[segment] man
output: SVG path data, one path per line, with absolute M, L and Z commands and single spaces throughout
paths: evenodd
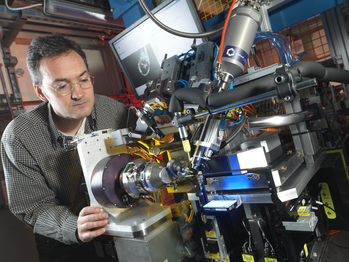
M 100 207 L 89 207 L 86 193 L 80 188 L 83 181 L 83 176 L 81 168 L 75 159 L 75 152 L 67 152 L 64 148 L 66 137 L 109 128 L 118 129 L 125 127 L 128 109 L 122 104 L 110 98 L 94 95 L 93 84 L 94 77 L 90 74 L 85 54 L 77 43 L 64 37 L 59 32 L 50 36 L 34 38 L 28 50 L 27 59 L 27 66 L 31 76 L 36 94 L 44 102 L 32 110 L 19 116 L 9 124 L 3 134 L 1 144 L 1 153 L 9 199 L 10 210 L 21 220 L 34 230 L 36 238 L 40 261 L 97 261 L 91 240 L 105 233 L 108 220 L 108 216 Z M 168 122 L 168 117 L 156 119 L 160 122 Z M 131 123 L 135 120 L 133 115 Z

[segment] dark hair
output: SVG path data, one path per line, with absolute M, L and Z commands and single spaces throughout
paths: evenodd
M 40 70 L 40 61 L 43 57 L 50 58 L 59 56 L 63 54 L 68 54 L 72 51 L 76 52 L 81 56 L 84 61 L 88 70 L 88 65 L 86 55 L 79 45 L 75 42 L 66 38 L 59 32 L 56 32 L 51 35 L 49 35 L 42 37 L 37 37 L 33 39 L 28 49 L 26 63 L 32 80 L 34 84 L 41 84 L 42 76 Z

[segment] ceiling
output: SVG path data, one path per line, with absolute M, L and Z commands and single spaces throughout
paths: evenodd
M 102 39 L 109 40 L 124 30 L 125 28 L 123 21 L 121 17 L 112 21 L 109 24 L 97 23 L 78 18 L 74 13 L 69 14 L 71 10 L 69 6 L 66 12 L 61 12 L 54 16 L 45 14 L 43 6 L 36 7 L 20 11 L 13 11 L 8 9 L 3 2 L 5 0 L 0 0 L 0 25 L 2 28 L 2 38 L 1 42 L 3 47 L 9 47 L 16 38 L 30 38 L 29 36 L 51 33 L 56 31 L 68 36 L 95 40 Z M 11 6 L 11 1 L 9 1 L 11 8 L 18 8 L 40 3 L 40 1 L 15 0 Z M 106 13 L 110 12 L 97 7 L 86 7 L 86 5 L 77 3 L 72 3 L 80 10 L 87 8 L 89 9 L 88 13 L 92 12 L 89 10 L 95 10 L 99 12 Z M 64 17 L 60 17 L 60 13 L 71 16 L 71 18 Z M 72 4 L 69 2 L 58 1 L 61 3 L 66 3 L 67 6 Z M 45 12 L 49 6 L 46 6 Z

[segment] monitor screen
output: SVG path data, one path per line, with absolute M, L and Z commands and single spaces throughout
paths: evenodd
M 146 15 L 112 39 L 109 43 L 123 72 L 137 99 L 141 98 L 146 88 L 146 83 L 159 77 L 161 70 L 161 65 L 166 53 L 168 58 L 174 55 L 179 55 L 189 51 L 194 39 L 180 37 L 169 33 L 159 27 Z M 178 31 L 189 33 L 200 33 L 205 31 L 193 0 L 167 0 L 152 11 L 156 18 L 167 26 Z M 207 39 L 196 39 L 196 44 L 198 45 Z

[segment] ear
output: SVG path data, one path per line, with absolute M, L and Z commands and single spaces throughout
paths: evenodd
M 39 85 L 34 84 L 33 86 L 35 91 L 35 92 L 40 99 L 41 100 L 45 102 L 49 100 L 47 98 L 43 91 Z

